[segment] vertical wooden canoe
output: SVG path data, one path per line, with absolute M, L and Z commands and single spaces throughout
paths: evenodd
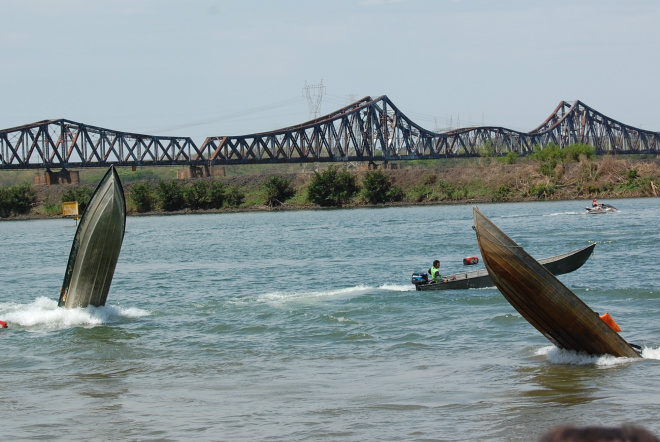
M 124 236 L 126 212 L 125 199 L 120 180 L 114 167 L 112 165 L 95 190 L 80 220 L 73 242 L 61 291 L 58 305 L 70 308 L 105 305 L 119 255 Z
M 512 240 L 474 206 L 474 222 L 478 243 L 485 266 L 498 289 L 520 314 L 557 347 L 595 355 L 609 354 L 619 357 L 629 357 L 636 358 L 641 356 L 620 336 L 614 331 L 591 309 L 549 271 Z

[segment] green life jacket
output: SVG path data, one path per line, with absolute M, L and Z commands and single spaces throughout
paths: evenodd
M 439 270 L 432 266 L 429 270 L 429 272 L 432 278 L 433 282 L 439 282 L 438 279 L 438 278 L 442 278 L 442 276 L 439 272 Z

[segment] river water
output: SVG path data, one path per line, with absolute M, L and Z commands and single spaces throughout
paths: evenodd
M 68 310 L 56 306 L 76 222 L 66 219 L 0 222 L 3 263 L 0 267 L 0 318 L 10 326 L 0 332 L 0 430 L 4 440 L 95 441 L 287 440 L 298 441 L 432 440 L 445 441 L 533 441 L 556 425 L 640 425 L 660 436 L 660 228 L 659 198 L 608 200 L 621 212 L 601 215 L 582 215 L 586 201 L 482 204 L 479 209 L 536 258 L 551 256 L 597 243 L 594 254 L 581 269 L 559 278 L 598 313 L 609 312 L 622 328 L 622 337 L 643 347 L 643 359 L 596 357 L 559 350 L 524 320 L 495 288 L 417 293 L 410 283 L 411 272 L 427 269 L 434 258 L 442 260 L 441 273 L 464 272 L 463 257 L 479 256 L 470 205 L 167 216 L 129 217 L 119 261 L 106 307 Z

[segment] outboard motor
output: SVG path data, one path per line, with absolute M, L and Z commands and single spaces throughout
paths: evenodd
M 416 286 L 426 284 L 428 283 L 428 273 L 426 272 L 414 272 L 412 275 L 411 282 Z

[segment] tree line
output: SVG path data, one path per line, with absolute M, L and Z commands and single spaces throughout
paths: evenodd
M 198 210 L 220 209 L 224 207 L 237 208 L 245 202 L 246 195 L 243 189 L 235 185 L 228 185 L 219 181 L 195 181 L 186 184 L 176 180 L 167 181 L 161 180 L 154 184 L 147 182 L 135 184 L 129 193 L 129 199 L 138 213 L 143 213 L 158 210 L 169 212 L 179 211 L 187 209 Z M 356 176 L 345 169 L 331 166 L 323 172 L 314 172 L 307 189 L 305 201 L 324 207 L 340 207 L 348 203 L 360 192 L 366 202 L 374 204 L 403 200 L 404 195 L 403 189 L 392 183 L 391 178 L 381 171 L 367 171 L 360 184 Z M 291 179 L 284 176 L 276 175 L 268 178 L 263 184 L 261 204 L 271 207 L 281 206 L 297 194 Z
M 246 209 L 259 206 L 276 207 L 340 207 L 348 205 L 373 204 L 400 202 L 420 203 L 440 201 L 489 200 L 494 202 L 530 199 L 559 199 L 584 195 L 633 196 L 656 195 L 659 180 L 656 173 L 645 170 L 643 176 L 625 160 L 625 170 L 620 171 L 615 179 L 603 178 L 605 164 L 612 160 L 592 161 L 596 156 L 593 147 L 576 143 L 563 149 L 552 145 L 542 149 L 537 149 L 523 160 L 528 167 L 534 165 L 535 172 L 517 175 L 514 169 L 499 169 L 497 179 L 486 179 L 485 172 L 496 164 L 512 165 L 521 160 L 514 152 L 502 156 L 487 142 L 480 156 L 478 168 L 467 168 L 461 176 L 461 166 L 454 169 L 457 173 L 445 181 L 437 171 L 437 162 L 421 161 L 413 179 L 395 181 L 398 174 L 375 170 L 357 174 L 335 165 L 306 177 L 304 184 L 293 185 L 292 179 L 285 175 L 274 175 L 264 179 L 258 187 L 233 185 L 221 180 L 208 179 L 185 181 L 163 179 L 131 182 L 124 185 L 129 212 L 145 213 L 157 211 L 168 212 L 228 209 Z M 0 187 L 0 218 L 29 214 L 33 208 L 36 213 L 54 216 L 61 214 L 62 204 L 48 200 L 37 202 L 34 191 L 30 185 Z M 94 190 L 84 186 L 70 186 L 61 197 L 61 201 L 77 201 L 82 214 Z M 564 164 L 579 163 L 577 171 L 569 178 L 565 173 Z
M 144 213 L 154 211 L 176 212 L 188 209 L 193 210 L 205 210 L 240 207 L 245 201 L 246 195 L 241 187 L 234 185 L 228 185 L 220 181 L 199 180 L 186 183 L 176 180 L 160 180 L 156 182 L 139 182 L 132 185 L 127 193 L 127 199 L 137 213 Z M 360 184 L 356 176 L 345 169 L 330 166 L 326 171 L 315 172 L 307 188 L 306 201 L 324 207 L 340 207 L 348 203 L 360 193 L 364 201 L 373 204 L 396 201 L 400 201 L 405 197 L 402 187 L 393 184 L 390 177 L 380 171 L 367 171 Z M 20 186 L 0 187 L 0 217 L 5 218 L 29 213 L 36 203 L 35 192 L 29 184 Z M 260 193 L 262 200 L 255 202 L 271 207 L 281 206 L 297 194 L 291 179 L 284 176 L 276 175 L 268 178 L 264 183 Z M 62 202 L 77 201 L 80 213 L 83 213 L 93 193 L 93 189 L 86 187 L 69 188 L 61 197 Z M 53 208 L 52 214 L 56 214 L 58 210 Z

